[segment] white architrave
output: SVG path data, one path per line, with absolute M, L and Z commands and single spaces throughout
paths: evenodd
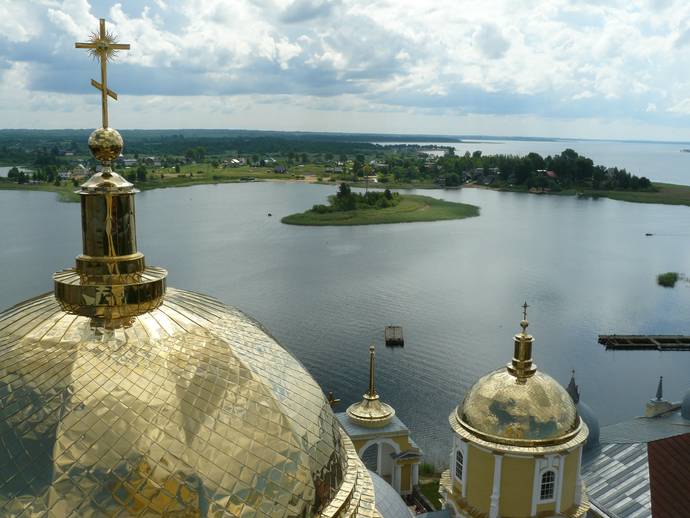
M 564 465 L 565 459 L 564 455 L 558 455 L 558 462 L 561 469 L 557 471 L 556 490 L 556 512 L 560 514 L 561 508 L 561 501 L 563 485 L 563 481 L 564 477 L 562 473 L 564 470 Z
M 468 444 L 464 441 L 455 436 L 454 441 L 454 447 L 451 453 L 451 461 L 450 465 L 452 469 L 451 475 L 452 479 L 456 481 L 460 484 L 462 497 L 466 497 L 466 483 L 468 464 Z M 458 449 L 462 454 L 463 458 L 462 475 L 462 480 L 459 480 L 456 476 L 456 465 L 457 453 Z
M 490 502 L 489 518 L 497 518 L 499 515 L 499 506 L 501 486 L 502 460 L 503 456 L 499 454 L 494 454 L 494 463 L 493 484 Z
M 560 497 L 560 492 L 559 488 L 562 484 L 563 474 L 563 455 L 549 455 L 544 457 L 539 457 L 535 459 L 532 497 L 531 516 L 536 515 L 537 505 L 556 501 L 556 497 Z M 555 475 L 555 485 L 554 498 L 546 500 L 540 500 L 540 495 L 542 474 L 548 470 L 553 470 Z
M 582 489 L 581 468 L 582 458 L 583 446 L 578 447 L 578 457 L 577 466 L 576 483 L 575 498 L 575 502 L 578 506 L 581 502 L 582 498 Z

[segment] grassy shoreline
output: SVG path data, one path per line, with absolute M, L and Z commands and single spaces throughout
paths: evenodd
M 399 204 L 395 206 L 381 209 L 362 209 L 324 213 L 317 213 L 311 210 L 287 216 L 281 219 L 284 224 L 315 226 L 344 226 L 434 221 L 466 218 L 479 216 L 479 208 L 472 205 L 445 201 L 425 196 L 415 195 L 402 195 Z
M 301 176 L 277 174 L 266 168 L 244 166 L 240 168 L 222 170 L 211 168 L 209 164 L 197 164 L 183 167 L 183 174 L 177 175 L 171 170 L 162 170 L 166 178 L 160 179 L 158 172 L 145 182 L 135 182 L 137 189 L 145 190 L 225 183 L 239 183 L 249 176 L 255 181 L 267 181 L 290 182 L 320 185 L 336 185 L 342 180 L 330 181 L 314 181 L 317 176 L 321 176 L 322 170 L 314 165 L 299 169 Z M 604 198 L 635 203 L 643 203 L 690 206 L 690 186 L 664 183 L 653 183 L 654 191 L 607 191 L 570 189 L 559 192 L 544 193 L 544 195 L 571 196 L 577 195 L 594 198 Z M 68 183 L 57 186 L 50 184 L 18 184 L 0 180 L 0 190 L 20 190 L 58 193 L 59 201 L 68 202 L 78 201 L 78 196 L 72 192 L 79 188 Z M 381 183 L 367 185 L 371 189 L 439 189 L 438 185 L 427 183 L 390 182 L 385 184 Z M 468 185 L 463 188 L 481 188 L 494 191 L 528 193 L 525 187 L 495 187 L 476 185 Z M 351 183 L 352 187 L 366 187 L 363 182 Z M 306 175 L 310 180 L 300 180 Z

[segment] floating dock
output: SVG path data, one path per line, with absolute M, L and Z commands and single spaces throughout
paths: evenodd
M 598 340 L 600 344 L 604 345 L 607 350 L 637 350 L 678 351 L 690 351 L 690 336 L 676 335 L 599 335 Z
M 386 326 L 384 332 L 385 344 L 388 346 L 403 346 L 404 342 L 402 328 L 401 326 Z

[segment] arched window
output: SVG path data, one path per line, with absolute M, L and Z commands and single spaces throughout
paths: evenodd
M 379 473 L 378 456 L 379 444 L 371 444 L 366 450 L 362 452 L 361 457 L 365 466 L 370 470 Z
M 555 472 L 552 470 L 548 470 L 543 473 L 541 478 L 540 495 L 540 500 L 550 500 L 554 498 L 555 486 Z
M 458 449 L 456 453 L 455 471 L 455 475 L 458 480 L 462 480 L 463 464 L 464 459 L 463 456 L 462 451 Z

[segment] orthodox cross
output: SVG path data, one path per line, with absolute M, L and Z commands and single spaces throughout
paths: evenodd
M 109 96 L 116 100 L 118 95 L 107 87 L 107 61 L 113 58 L 115 54 L 118 50 L 126 50 L 130 49 L 130 45 L 117 43 L 113 34 L 107 32 L 105 28 L 105 19 L 99 19 L 100 28 L 98 33 L 92 33 L 88 42 L 79 42 L 75 43 L 75 48 L 80 48 L 89 49 L 89 53 L 100 61 L 101 71 L 101 81 L 100 83 L 92 79 L 90 84 L 101 91 L 102 107 L 102 124 L 104 128 L 108 128 L 108 116 L 107 97 Z
M 527 320 L 527 309 L 529 306 L 526 301 L 525 301 L 523 305 L 522 304 L 523 312 L 523 320 Z

